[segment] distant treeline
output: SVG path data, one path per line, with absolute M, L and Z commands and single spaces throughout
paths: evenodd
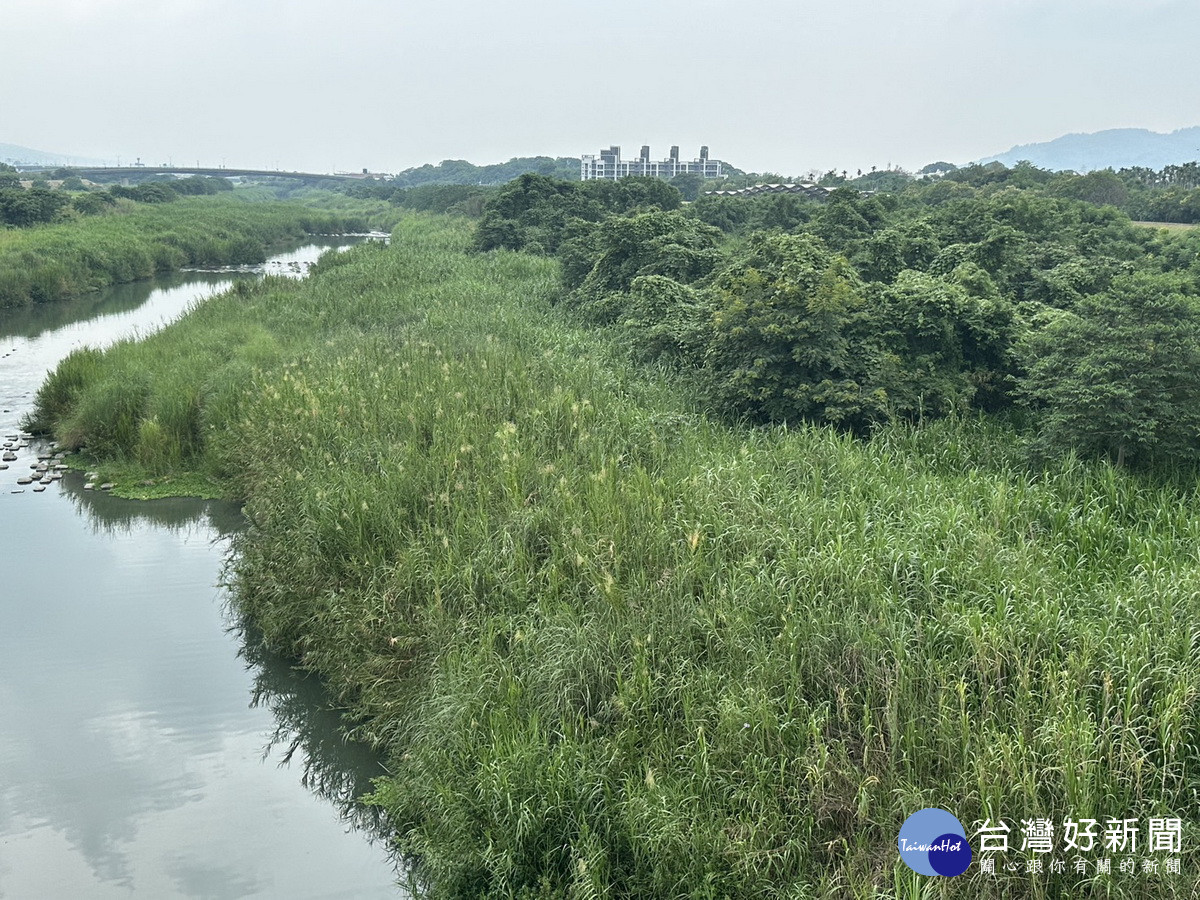
M 795 177 L 776 173 L 744 173 L 730 166 L 730 174 L 720 180 L 706 180 L 689 173 L 667 181 L 686 203 L 702 199 L 707 192 L 742 188 L 756 184 L 813 181 L 825 187 L 847 187 L 866 192 L 898 193 L 942 181 L 978 188 L 1005 186 L 1036 190 L 1050 196 L 1115 206 L 1133 219 L 1187 224 L 1200 222 L 1200 164 L 1194 162 L 1157 169 L 1135 168 L 1098 170 L 1081 175 L 1071 172 L 1051 172 L 1022 162 L 1011 168 L 999 163 L 958 167 L 946 161 L 926 165 L 917 175 L 898 169 L 858 171 L 834 170 Z M 479 216 L 483 199 L 502 184 L 529 173 L 563 181 L 579 182 L 578 161 L 573 158 L 525 157 L 490 166 L 478 166 L 457 159 L 406 170 L 390 180 L 370 180 L 348 186 L 332 184 L 328 187 L 356 197 L 386 200 L 408 209 Z M 797 206 L 796 199 L 774 200 L 765 203 L 778 209 Z
M 576 157 L 537 157 L 514 158 L 505 163 L 478 166 L 463 160 L 446 160 L 436 165 L 426 165 L 405 170 L 391 179 L 366 181 L 339 189 L 354 196 L 393 200 L 399 205 L 423 211 L 445 212 L 450 204 L 440 206 L 429 201 L 438 194 L 421 195 L 414 201 L 408 191 L 435 186 L 470 186 L 478 189 L 495 188 L 523 175 L 532 174 L 565 181 L 580 182 L 580 160 Z M 727 186 L 751 184 L 765 176 L 747 176 L 736 168 L 726 165 L 730 178 L 708 183 L 698 174 L 686 173 L 670 179 L 669 183 L 679 190 L 684 200 L 695 200 L 703 190 Z M 478 213 L 472 206 L 450 210 L 456 213 Z
M 133 186 L 112 185 L 106 189 L 89 190 L 83 181 L 70 169 L 60 169 L 50 173 L 51 179 L 60 182 L 59 188 L 51 189 L 49 180 L 39 177 L 27 188 L 23 187 L 20 175 L 10 166 L 0 164 L 0 226 L 21 228 L 69 220 L 83 216 L 100 214 L 114 207 L 119 198 L 141 203 L 168 203 L 185 196 L 213 195 L 234 190 L 228 179 L 196 176 L 184 179 L 170 179 L 149 181 Z
M 407 169 L 397 174 L 391 183 L 394 187 L 407 188 L 430 184 L 477 185 L 500 185 L 529 172 L 566 180 L 580 180 L 580 161 L 578 157 L 557 157 L 536 156 L 513 158 L 507 162 L 487 165 L 475 165 L 465 160 L 444 160 L 436 165 L 428 164 Z
M 1010 171 L 978 166 L 938 180 L 909 181 L 899 192 L 868 195 L 849 188 L 835 190 L 824 203 L 797 195 L 707 196 L 684 208 L 672 186 L 650 179 L 572 183 L 527 174 L 489 198 L 475 235 L 477 248 L 521 250 L 556 256 L 561 261 L 562 301 L 588 320 L 623 332 L 623 343 L 641 360 L 668 366 L 690 379 L 713 408 L 731 417 L 760 422 L 810 421 L 865 432 L 887 422 L 983 412 L 1033 410 L 1040 450 L 1106 456 L 1119 463 L 1179 462 L 1200 457 L 1200 232 L 1173 234 L 1140 226 L 1089 189 L 1117 175 L 1061 176 L 1019 166 Z
M 917 175 L 898 169 L 864 171 L 830 170 L 820 175 L 788 176 L 775 173 L 736 174 L 722 180 L 703 182 L 702 191 L 738 189 L 756 184 L 813 181 L 825 187 L 850 187 L 861 191 L 903 193 L 910 187 L 945 181 L 977 188 L 1005 186 L 1036 190 L 1052 196 L 1117 207 L 1135 220 L 1190 224 L 1200 222 L 1200 163 L 1192 162 L 1156 170 L 1142 167 L 1096 170 L 1083 175 L 1072 172 L 1057 172 L 1041 169 L 1024 162 L 1010 168 L 998 162 L 960 167 L 948 162 L 936 162 L 923 167 Z
M 1020 163 L 1010 169 L 998 163 L 964 168 L 945 176 L 950 181 L 978 188 L 1000 185 L 1016 186 L 1025 189 L 1039 189 L 1049 195 L 1117 207 L 1136 220 L 1191 224 L 1200 222 L 1200 163 L 1190 162 L 1185 164 L 1168 166 L 1158 171 L 1143 167 L 1095 170 L 1083 175 L 1042 170 L 1027 163 Z
M 865 191 L 903 192 L 911 184 L 942 180 L 977 188 L 1005 186 L 1036 190 L 1052 196 L 1117 207 L 1136 220 L 1187 223 L 1200 222 L 1200 163 L 1194 162 L 1167 166 L 1160 170 L 1140 167 L 1095 170 L 1082 175 L 1072 172 L 1057 172 L 1039 168 L 1027 162 L 1021 162 L 1010 168 L 999 162 L 958 167 L 948 162 L 937 162 L 925 167 L 915 176 L 902 170 L 858 171 L 857 176 L 845 171 L 830 170 L 816 179 L 822 186 L 846 186 Z M 710 183 L 705 190 L 743 187 L 753 183 L 803 180 L 768 173 L 727 179 L 716 188 Z
M 339 186 L 338 191 L 359 200 L 373 199 L 385 201 L 395 206 L 415 211 L 445 213 L 478 218 L 482 213 L 484 200 L 496 191 L 497 187 L 453 184 L 427 184 L 414 187 L 400 187 L 388 182 L 364 182 L 346 186 Z

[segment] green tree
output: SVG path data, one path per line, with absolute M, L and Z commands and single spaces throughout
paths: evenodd
M 924 166 L 918 170 L 918 175 L 943 175 L 957 170 L 958 166 L 952 163 L 944 161 L 937 161 Z
M 1002 404 L 1008 396 L 1010 369 L 1010 351 L 1015 332 L 1015 317 L 1012 305 L 999 297 L 973 295 L 956 276 L 943 278 L 908 270 L 901 272 L 895 283 L 881 292 L 876 313 L 890 356 L 886 387 L 892 414 L 915 417 L 936 416 L 977 406 L 993 408 Z
M 51 222 L 57 217 L 60 210 L 70 202 L 70 197 L 62 192 L 36 187 L 27 190 L 17 189 L 0 189 L 0 221 L 19 227 L 27 227 Z
M 72 198 L 71 205 L 79 213 L 85 215 L 96 215 L 112 207 L 116 200 L 107 192 L 89 192 L 78 194 Z
M 700 195 L 704 185 L 704 178 L 699 173 L 685 172 L 677 175 L 670 179 L 669 184 L 680 192 L 682 199 L 689 202 L 697 200 Z
M 591 252 L 592 264 L 569 300 L 595 321 L 611 323 L 621 316 L 628 300 L 628 294 L 636 278 L 652 275 L 664 276 L 681 284 L 691 284 L 709 275 L 718 263 L 719 255 L 716 247 L 720 234 L 718 230 L 677 212 L 652 211 L 628 217 L 611 217 L 595 228 L 583 246 Z M 573 258 L 567 270 L 578 273 L 582 268 Z
M 1118 465 L 1200 459 L 1200 315 L 1193 300 L 1178 292 L 1179 281 L 1147 272 L 1117 278 L 1108 292 L 1081 300 L 1073 313 L 1064 313 L 1028 341 L 1023 351 L 1028 372 L 1021 385 L 1025 403 L 1038 410 L 1041 448 L 1052 453 L 1074 450 L 1084 455 L 1107 457 Z
M 1068 197 L 1099 205 L 1123 206 L 1128 199 L 1129 191 L 1125 181 L 1110 169 L 1093 171 L 1081 176 L 1068 175 L 1060 182 L 1052 187 L 1052 191 L 1059 196 Z
M 641 209 L 657 208 L 666 211 L 678 209 L 682 202 L 682 196 L 676 187 L 657 177 L 631 176 L 613 180 L 605 179 L 594 179 L 580 184 L 584 194 L 597 198 L 609 212 L 626 212 Z
M 892 282 L 900 272 L 906 269 L 923 270 L 933 261 L 939 250 L 933 228 L 924 220 L 914 220 L 885 228 L 870 236 L 863 244 L 853 261 L 863 277 L 871 281 Z
M 11 165 L 0 163 L 0 189 L 10 188 L 15 189 L 21 187 L 21 179 L 17 170 Z
M 481 221 L 476 231 L 476 247 L 481 250 L 505 248 L 516 250 L 531 248 L 541 252 L 555 252 L 564 235 L 567 223 L 574 218 L 595 222 L 600 220 L 606 212 L 604 205 L 596 199 L 584 194 L 581 183 L 557 180 L 541 175 L 525 174 L 504 185 L 485 205 Z
M 879 201 L 872 197 L 862 197 L 856 189 L 842 187 L 832 192 L 826 205 L 807 227 L 835 251 L 850 255 L 860 247 L 862 242 L 881 226 L 884 218 L 884 211 Z
M 174 190 L 171 185 L 165 182 L 149 182 L 135 187 L 131 189 L 134 201 L 145 203 L 165 203 L 177 200 L 179 195 Z
M 844 257 L 830 253 L 818 239 L 808 235 L 754 234 L 742 259 L 715 277 L 713 331 L 707 353 L 707 364 L 716 398 L 732 413 L 766 421 L 812 420 L 860 429 L 886 416 L 887 395 L 874 381 L 880 358 L 876 327 L 866 309 L 862 283 Z
M 685 367 L 696 367 L 702 365 L 712 312 L 704 292 L 662 275 L 646 275 L 634 279 L 629 292 L 621 325 L 625 343 L 638 360 L 673 364 Z

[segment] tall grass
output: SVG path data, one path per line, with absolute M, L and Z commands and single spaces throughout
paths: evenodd
M 148 340 L 69 359 L 43 390 L 38 407 L 62 438 L 130 458 L 204 466 L 234 483 L 253 526 L 239 539 L 233 572 L 240 610 L 279 648 L 329 679 L 368 737 L 390 750 L 392 771 L 373 797 L 389 814 L 400 849 L 416 856 L 419 887 L 444 897 L 1194 897 L 1200 679 L 1200 500 L 1192 487 L 1153 485 L 1107 467 L 1074 462 L 1036 473 L 1025 469 L 1016 436 L 998 425 L 970 419 L 883 430 L 866 443 L 820 428 L 746 430 L 718 425 L 687 407 L 670 385 L 626 368 L 620 350 L 569 324 L 549 304 L 557 280 L 553 262 L 514 254 L 467 255 L 464 226 L 412 217 L 399 225 L 389 249 L 364 246 L 325 262 L 309 283 L 268 282 L 217 298 Z M 927 805 L 949 808 L 966 824 L 1004 817 L 1018 842 L 1021 818 L 1183 816 L 1185 876 L 1041 874 L 968 875 L 917 884 L 897 858 L 896 837 L 905 816 Z
M 263 261 L 271 248 L 316 233 L 363 231 L 379 217 L 378 204 L 346 202 L 338 211 L 320 210 L 296 203 L 250 202 L 240 196 L 190 197 L 167 204 L 135 204 L 124 200 L 113 212 L 60 224 L 5 232 L 0 243 L 0 308 L 46 302 L 183 267 L 257 263 Z

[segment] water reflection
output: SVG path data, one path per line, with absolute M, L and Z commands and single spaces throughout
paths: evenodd
M 87 479 L 80 472 L 67 472 L 59 483 L 63 495 L 70 500 L 75 511 L 98 533 L 130 532 L 148 525 L 170 531 L 185 530 L 197 524 L 212 531 L 218 539 L 226 538 L 244 528 L 245 522 L 239 504 L 227 501 L 201 500 L 194 498 L 166 498 L 153 500 L 131 501 L 114 496 L 105 491 L 83 489 Z
M 17 337 L 35 339 L 45 333 L 58 330 L 77 323 L 129 313 L 142 307 L 155 291 L 169 291 L 188 284 L 227 285 L 231 283 L 229 275 L 196 272 L 164 274 L 148 280 L 119 285 L 63 301 L 5 310 L 0 322 L 0 346 L 6 338 Z M 3 346 L 0 353 L 11 353 L 16 347 Z
M 267 708 L 277 724 L 263 751 L 264 758 L 276 758 L 281 765 L 290 763 L 298 754 L 303 766 L 302 784 L 336 807 L 344 820 L 372 840 L 387 840 L 386 823 L 380 810 L 363 804 L 360 799 L 373 788 L 372 779 L 388 774 L 381 757 L 364 744 L 344 739 L 340 729 L 345 724 L 342 712 L 330 705 L 330 696 L 319 678 L 300 672 L 285 658 L 266 649 L 258 631 L 242 620 L 233 627 L 242 646 L 240 653 L 254 677 L 252 706 Z
M 374 813 L 354 803 L 383 768 L 367 749 L 343 743 L 318 682 L 298 676 L 249 638 L 240 653 L 249 666 L 237 664 L 238 645 L 230 640 L 226 595 L 218 587 L 231 535 L 241 524 L 231 504 L 182 500 L 136 502 L 68 486 L 60 493 L 4 497 L 6 558 L 12 561 L 0 600 L 0 854 L 0 896 L 335 896 L 395 897 L 396 869 L 383 843 L 364 839 L 381 834 Z M 333 806 L 314 803 L 303 783 Z
M 34 445 L 0 479 L 0 708 L 0 897 L 396 897 L 396 867 L 382 843 L 362 837 L 379 834 L 374 815 L 353 803 L 381 768 L 365 749 L 343 745 L 317 683 L 293 675 L 285 663 L 246 650 L 240 663 L 220 582 L 232 535 L 243 525 L 236 505 L 196 500 L 129 501 L 83 488 L 83 477 L 73 472 L 41 493 L 10 493 L 18 470 L 29 471 Z M 79 342 L 102 345 L 135 329 L 149 330 L 195 301 L 195 295 L 229 282 L 228 276 L 198 280 L 194 274 L 138 301 L 151 285 L 130 286 L 70 304 L 0 312 L 1 431 L 13 431 L 46 371 Z M 305 783 L 331 803 L 315 802 Z

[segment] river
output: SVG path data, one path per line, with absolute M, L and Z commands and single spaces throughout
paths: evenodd
M 398 867 L 369 810 L 354 802 L 384 770 L 376 755 L 339 737 L 336 714 L 318 682 L 298 676 L 285 661 L 265 654 L 238 632 L 220 582 L 231 535 L 243 524 L 236 505 L 195 500 L 129 501 L 83 488 L 83 477 L 71 472 L 41 492 L 17 484 L 44 445 L 17 446 L 17 459 L 0 472 L 0 838 L 0 898 L 330 897 L 397 898 Z M 44 375 L 73 348 L 151 332 L 237 278 L 254 274 L 179 273 L 33 309 L 0 310 L 0 442 L 16 434 Z M 298 275 L 324 250 L 346 239 L 319 240 L 268 262 L 267 271 Z

